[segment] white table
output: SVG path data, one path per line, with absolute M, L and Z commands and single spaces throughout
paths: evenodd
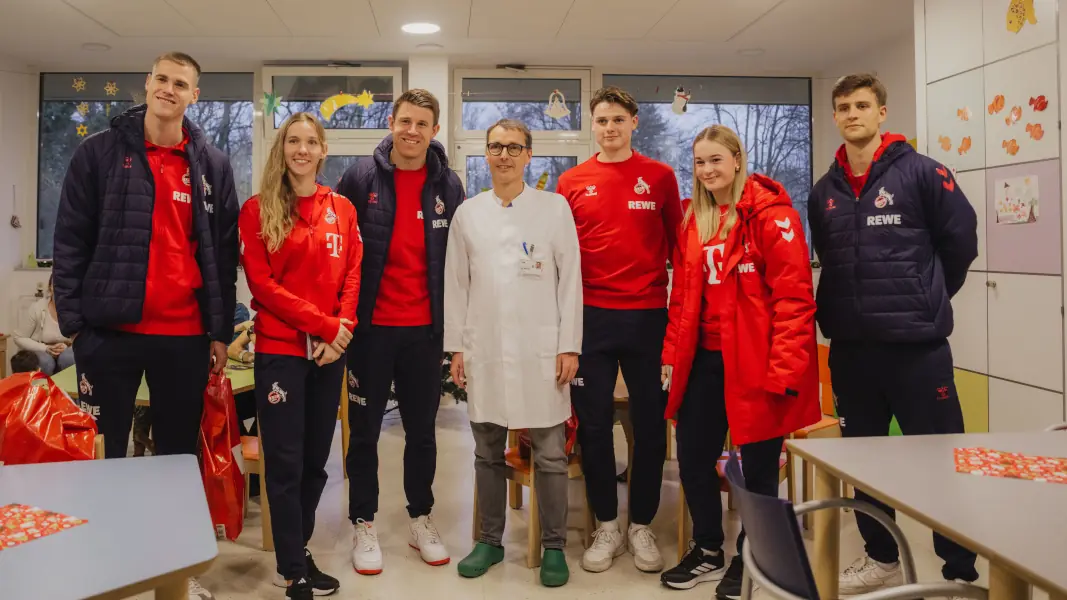
M 86 524 L 0 552 L 0 597 L 15 599 L 120 599 L 154 589 L 158 600 L 187 600 L 187 579 L 207 571 L 217 554 L 217 545 L 196 458 L 183 455 L 0 467 L 0 505 L 25 504 L 89 520 Z
M 1025 600 L 1028 596 L 1027 583 L 1044 589 L 1055 599 L 1067 599 L 1067 485 L 956 473 L 954 463 L 954 447 L 979 447 L 1044 456 L 1067 457 L 1067 432 L 1037 432 L 792 440 L 787 443 L 794 453 L 813 463 L 816 470 L 815 499 L 839 497 L 842 480 L 987 558 L 990 563 L 990 600 Z M 837 598 L 840 512 L 833 509 L 815 513 L 814 546 L 811 558 L 820 595 L 825 598 Z

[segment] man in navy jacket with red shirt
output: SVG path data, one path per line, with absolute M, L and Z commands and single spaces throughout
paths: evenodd
M 198 98 L 199 65 L 185 53 L 171 53 L 158 57 L 146 82 L 146 105 L 134 107 L 112 119 L 110 128 L 86 139 L 74 153 L 61 192 L 54 241 L 54 287 L 58 320 L 63 335 L 73 338 L 81 408 L 96 417 L 108 459 L 126 456 L 136 394 L 143 374 L 150 390 L 156 454 L 196 454 L 207 375 L 225 368 L 227 345 L 232 337 L 236 290 L 238 201 L 228 156 L 209 144 L 200 129 L 184 117 L 185 109 Z M 189 590 L 210 598 L 194 582 Z
M 962 288 L 970 265 L 977 255 L 977 215 L 948 168 L 914 151 L 902 136 L 879 132 L 886 117 L 886 90 L 874 75 L 862 74 L 841 78 L 833 90 L 834 119 L 845 141 L 828 173 L 814 185 L 808 204 L 812 242 L 822 264 L 817 297 L 817 320 L 825 337 L 831 340 L 829 363 L 842 434 L 846 437 L 886 436 L 894 415 L 905 435 L 963 433 L 964 423 L 954 383 L 953 362 L 948 340 L 953 328 L 951 298 Z M 870 517 L 857 512 L 857 522 L 868 552 L 840 576 L 840 594 L 857 595 L 902 582 L 897 547 L 888 531 Z M 946 563 L 941 572 L 947 580 L 975 581 L 975 554 L 935 532 L 934 550 Z M 894 515 L 892 510 L 857 489 L 856 496 Z
M 449 563 L 449 555 L 430 517 L 437 454 L 435 424 L 440 401 L 443 348 L 443 305 L 445 253 L 449 223 L 464 194 L 459 178 L 449 167 L 443 145 L 433 140 L 439 129 L 439 102 L 429 91 L 413 88 L 396 99 L 389 121 L 392 134 L 383 140 L 371 157 L 363 158 L 344 174 L 336 190 L 355 204 L 364 247 L 357 327 L 347 353 L 351 436 L 346 464 L 350 479 L 349 512 L 356 531 L 352 559 L 356 572 L 373 575 L 382 571 L 382 558 L 373 521 L 378 508 L 378 441 L 390 388 L 393 382 L 405 434 L 404 483 L 410 520 L 410 546 L 419 551 L 422 561 L 435 566 Z
M 667 321 L 668 252 L 674 247 L 682 214 L 677 182 L 672 167 L 632 151 L 631 136 L 637 125 L 638 105 L 628 93 L 612 86 L 596 91 L 590 102 L 592 128 L 602 152 L 563 174 L 557 190 L 571 206 L 580 241 L 584 308 L 584 337 L 578 373 L 572 384 L 572 401 L 578 420 L 578 435 L 589 503 L 601 525 L 582 559 L 582 568 L 594 572 L 605 571 L 628 546 L 640 571 L 657 572 L 664 566 L 649 525 L 658 510 L 666 448 L 666 396 L 660 385 L 660 361 Z M 634 435 L 629 506 L 631 525 L 626 533 L 617 524 L 618 500 L 613 435 L 614 409 L 613 392 L 620 367 L 629 393 L 629 409 Z

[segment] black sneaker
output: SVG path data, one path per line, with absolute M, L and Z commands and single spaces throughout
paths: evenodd
M 286 598 L 293 600 L 313 600 L 314 596 L 311 582 L 306 577 L 301 579 L 292 581 L 287 587 L 286 592 Z
M 744 566 L 740 556 L 734 556 L 726 572 L 716 590 L 716 597 L 720 600 L 739 600 L 741 596 Z
M 701 548 L 691 541 L 689 550 L 677 566 L 661 574 L 661 581 L 664 585 L 676 589 L 690 589 L 701 583 L 719 580 L 723 576 L 725 560 L 722 550 L 713 553 Z
M 339 581 L 335 578 L 324 573 L 317 567 L 309 550 L 305 549 L 305 554 L 307 573 L 315 596 L 325 596 L 335 593 L 340 587 Z

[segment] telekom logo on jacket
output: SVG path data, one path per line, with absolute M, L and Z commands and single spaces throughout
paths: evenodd
M 330 252 L 330 257 L 339 258 L 342 247 L 342 235 L 335 233 L 328 233 L 325 234 L 326 240 L 326 247 Z
M 725 244 L 724 243 L 704 247 L 705 255 L 706 271 L 708 274 L 707 283 L 710 285 L 716 285 L 721 283 L 719 275 L 722 269 L 723 264 Z

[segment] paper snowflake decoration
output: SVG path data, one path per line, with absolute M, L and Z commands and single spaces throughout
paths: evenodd
M 108 81 L 105 86 L 104 90 L 108 96 L 115 96 L 119 90 L 117 84 L 113 81 Z
M 72 86 L 73 89 L 78 92 L 84 91 L 86 87 L 86 83 L 83 77 L 77 77 L 73 79 Z
M 86 136 L 88 132 L 87 127 L 85 124 L 79 124 L 76 131 L 78 136 L 82 137 Z
M 89 110 L 89 104 L 86 102 L 82 102 L 77 105 L 77 110 L 82 116 L 86 116 Z

